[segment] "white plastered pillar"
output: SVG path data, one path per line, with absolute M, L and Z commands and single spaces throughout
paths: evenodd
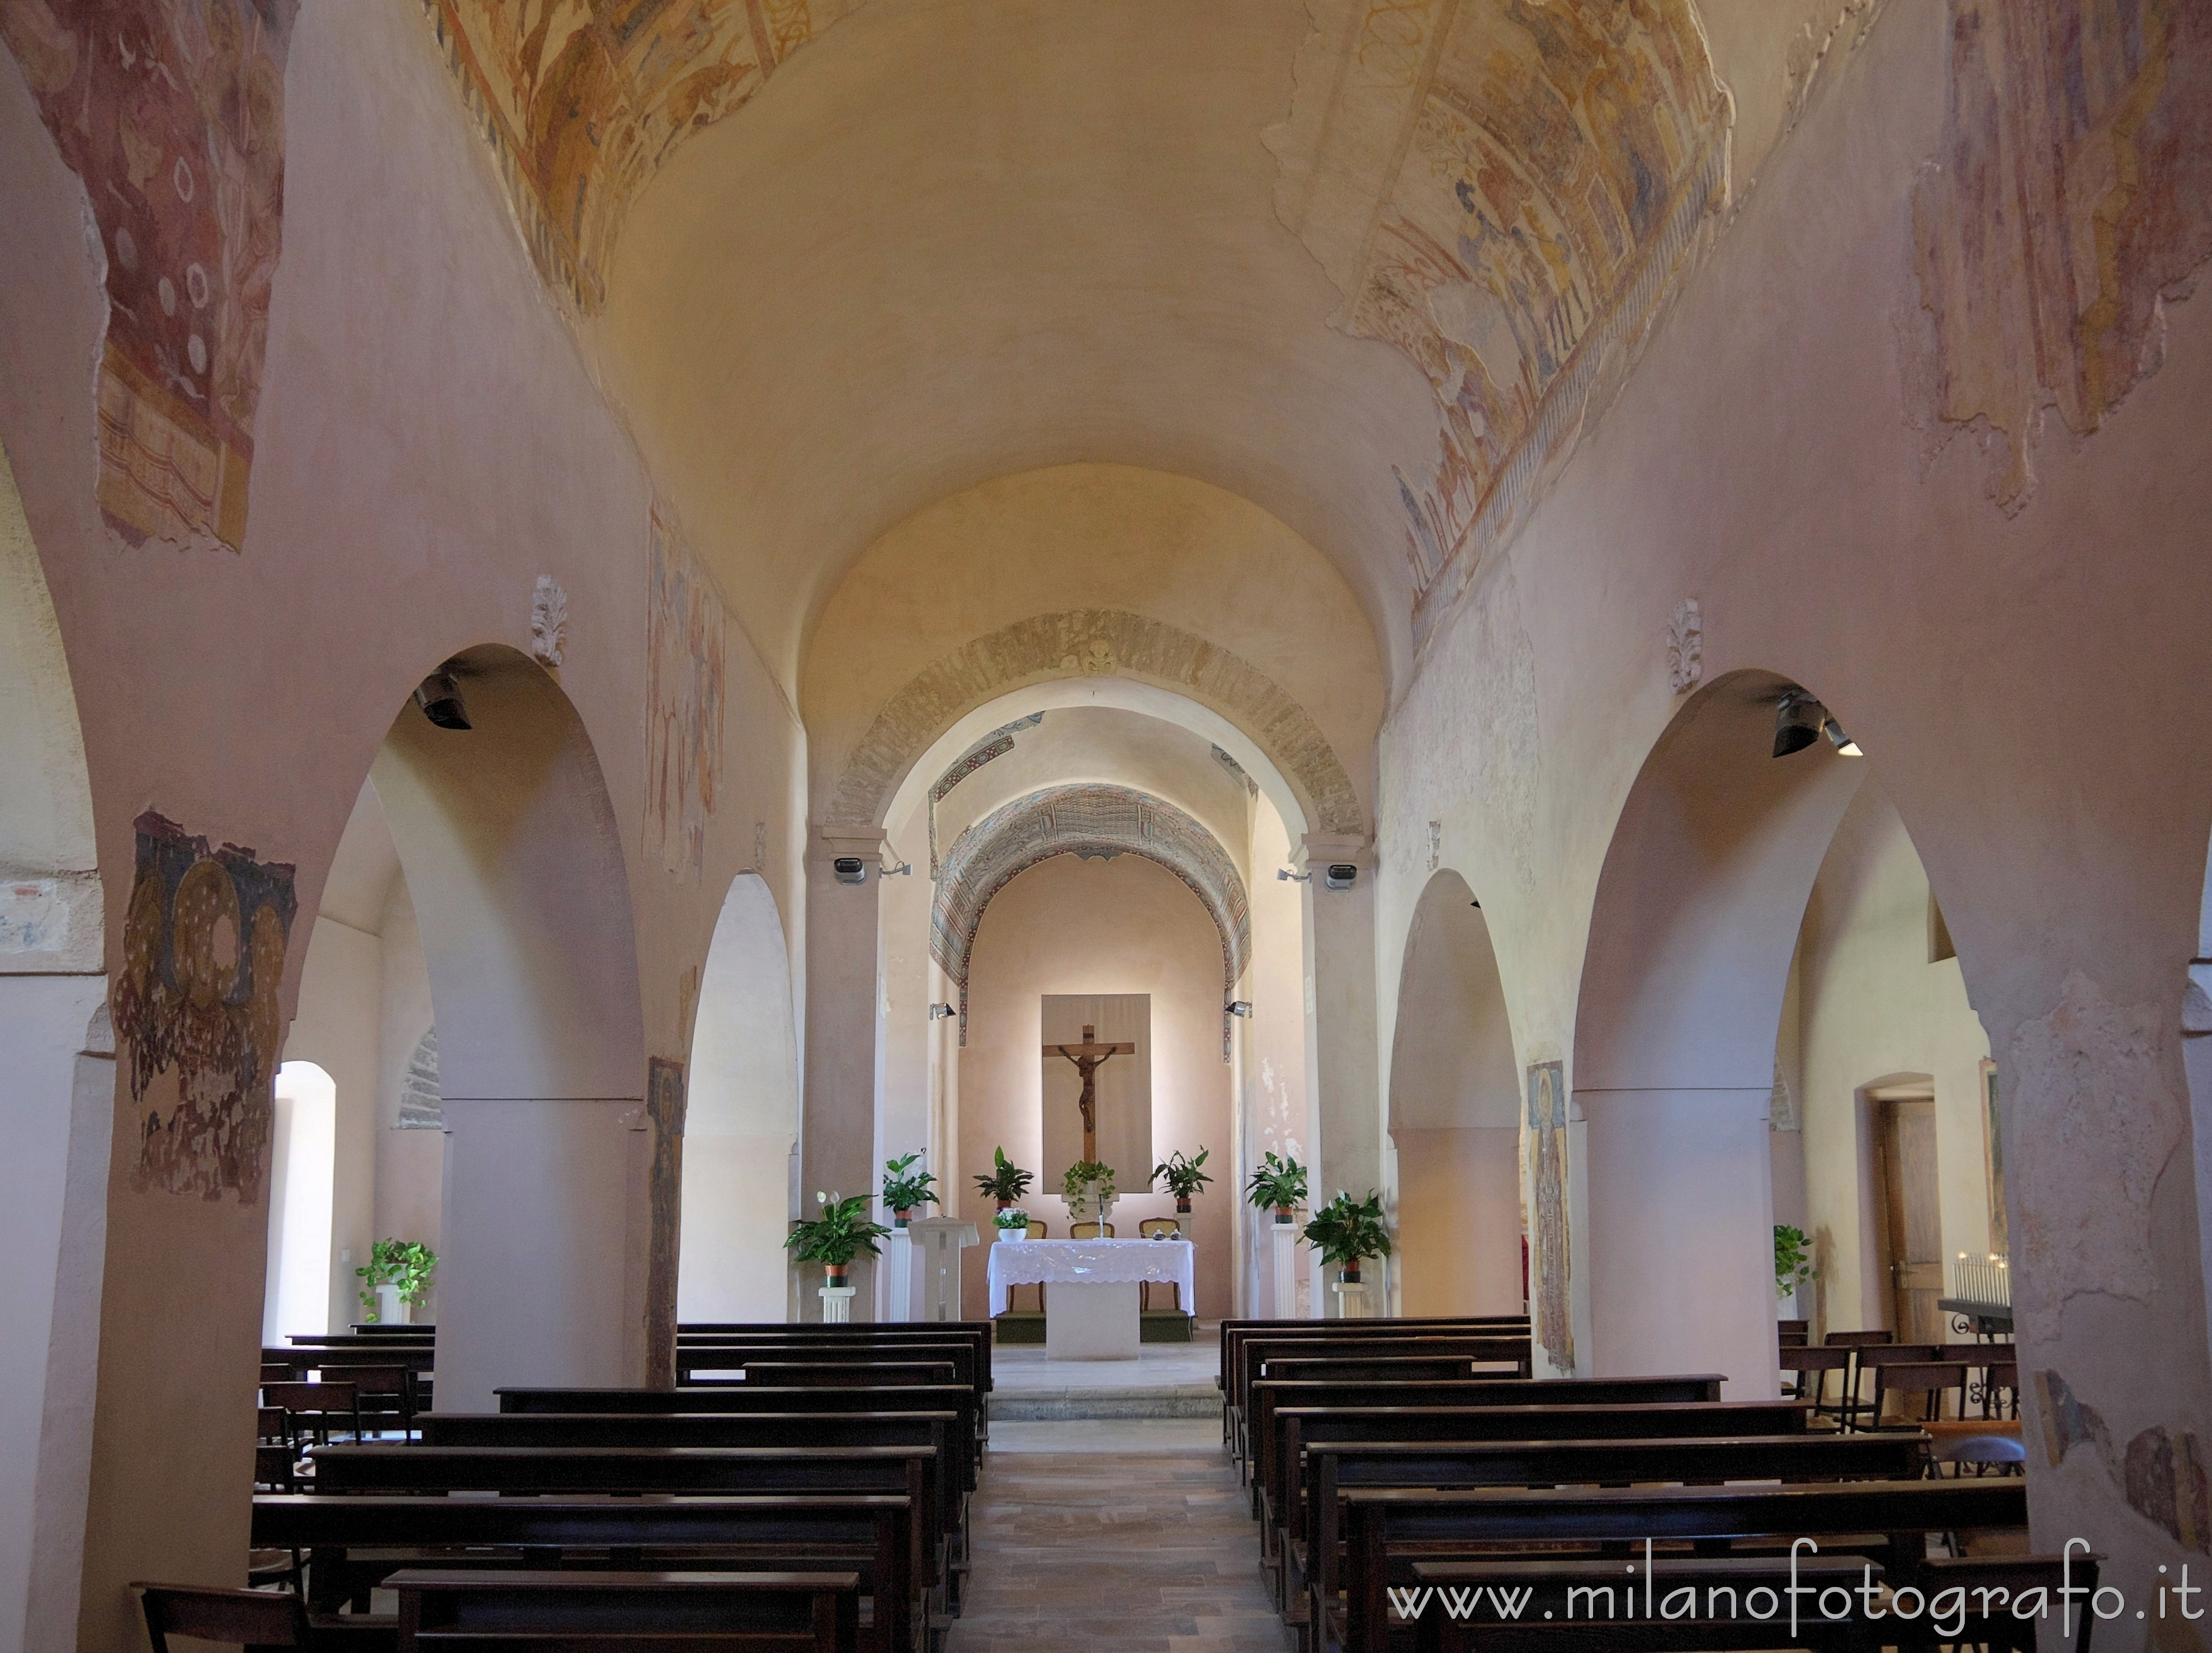
M 801 1215 L 817 1214 L 816 1192 L 873 1195 L 877 1104 L 882 1077 L 880 868 L 884 844 L 881 831 L 854 832 L 818 829 L 808 858 L 805 1061 L 801 1131 Z M 874 1299 L 873 1271 L 864 1258 L 857 1261 L 852 1279 L 856 1318 L 870 1314 Z M 799 1289 L 800 1314 L 808 1321 L 820 1318 L 817 1270 L 808 1267 Z M 864 882 L 839 882 L 834 863 L 847 857 L 860 861 Z
M 1308 1138 L 1311 1146 L 1310 1200 L 1316 1207 L 1343 1189 L 1359 1198 L 1381 1187 L 1382 1120 L 1379 1078 L 1371 848 L 1364 838 L 1308 833 L 1301 841 L 1304 864 L 1310 877 L 1306 887 Z M 1350 890 L 1331 890 L 1327 885 L 1328 868 L 1341 863 L 1358 869 Z M 1312 1296 L 1316 1318 L 1330 1300 L 1314 1253 Z

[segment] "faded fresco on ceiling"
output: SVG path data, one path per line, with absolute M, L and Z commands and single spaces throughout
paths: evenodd
M 589 310 L 602 303 L 605 275 L 628 205 L 684 137 L 743 106 L 791 53 L 861 3 L 860 0 L 423 0 L 476 122 L 494 148 L 505 183 L 541 272 Z
M 2028 454 L 2041 410 L 2051 407 L 2073 433 L 2088 434 L 2163 357 L 2164 307 L 2212 252 L 2212 6 L 2182 0 L 1952 0 L 1949 92 L 1942 148 L 1914 195 L 1915 252 L 1921 297 L 1935 332 L 1936 412 L 1954 425 L 1982 421 L 2005 438 L 2007 461 L 1991 483 L 1992 498 L 2008 513 L 2025 505 L 2033 489 Z
M 1276 207 L 1347 295 L 1339 325 L 1399 349 L 1428 378 L 1440 425 L 1435 458 L 1395 468 L 1415 599 L 1415 635 L 1424 640 L 1470 577 L 1484 548 L 1512 530 L 1544 465 L 1572 439 L 1601 362 L 1648 318 L 1703 220 L 1724 198 L 1727 108 L 1687 0 L 1333 0 L 1351 28 L 1319 28 L 1302 62 L 1291 119 L 1267 136 L 1281 170 Z
M 702 877 L 706 823 L 714 811 L 720 775 L 726 696 L 726 618 L 720 590 L 667 517 L 656 507 L 650 520 L 647 709 L 647 832 L 648 847 L 659 847 L 666 870 L 696 883 Z
M 99 453 L 98 498 L 105 520 L 132 545 L 154 538 L 195 547 L 242 549 L 271 289 L 280 252 L 284 140 L 283 70 L 298 0 L 0 0 L 0 28 L 65 162 L 82 182 L 105 253 L 108 313 L 95 386 Z
M 216 849 L 155 812 L 136 821 L 136 877 L 125 924 L 123 966 L 115 982 L 112 1006 L 118 1051 L 139 1117 L 139 1153 L 131 1176 L 133 1188 L 217 1199 L 232 1191 L 245 1206 L 258 1200 L 274 1120 L 273 1080 L 286 1030 L 278 1000 L 290 926 L 297 909 L 292 866 L 258 862 L 252 851 L 225 844 Z

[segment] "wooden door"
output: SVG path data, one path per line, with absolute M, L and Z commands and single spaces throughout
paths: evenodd
M 1892 1290 L 1893 1324 L 1899 1343 L 1941 1343 L 1944 1317 L 1937 1305 L 1943 1289 L 1935 1112 L 1933 1098 L 1888 1099 L 1879 1103 L 1886 1263 Z

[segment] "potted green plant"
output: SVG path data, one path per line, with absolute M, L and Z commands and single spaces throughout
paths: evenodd
M 1346 1192 L 1342 1192 L 1314 1214 L 1303 1231 L 1304 1238 L 1319 1251 L 1324 1263 L 1340 1266 L 1342 1283 L 1356 1285 L 1361 1281 L 1360 1261 L 1366 1257 L 1388 1258 L 1393 1246 L 1382 1223 L 1380 1194 L 1372 1191 L 1364 1201 L 1353 1201 Z
M 824 1267 L 830 1287 L 844 1287 L 849 1265 L 858 1255 L 879 1256 L 878 1241 L 893 1231 L 869 1218 L 866 1195 L 846 1196 L 817 1192 L 817 1199 L 823 1212 L 818 1218 L 795 1222 L 785 1243 L 795 1261 L 820 1262 Z
M 974 1179 L 981 1193 L 994 1200 L 997 1209 L 1002 1212 L 1019 1202 L 1034 1180 L 1034 1174 L 1016 1165 L 1006 1156 L 1003 1146 L 994 1148 L 994 1170 L 987 1174 L 976 1175 Z
M 885 1163 L 881 1196 L 884 1205 L 891 1211 L 896 1228 L 907 1229 L 913 1212 L 921 1206 L 939 1202 L 933 1188 L 935 1179 L 931 1173 L 912 1170 L 923 1156 L 917 1152 Z
M 1253 1173 L 1245 1190 L 1248 1202 L 1259 1209 L 1273 1209 L 1276 1224 L 1289 1224 L 1293 1220 L 1295 1210 L 1307 1198 L 1307 1171 L 1292 1157 L 1280 1158 L 1270 1150 Z
M 1062 1193 L 1073 1221 L 1097 1220 L 1103 1223 L 1117 1197 L 1115 1183 L 1116 1173 L 1113 1168 L 1097 1161 L 1084 1160 L 1069 1166 L 1062 1176 Z
M 1783 1318 L 1795 1319 L 1796 1298 L 1801 1286 L 1816 1277 L 1810 1240 L 1802 1230 L 1792 1225 L 1778 1224 L 1773 1226 L 1776 1286 Z
M 1154 1182 L 1164 1181 L 1175 1198 L 1177 1215 L 1190 1215 L 1193 1200 L 1212 1179 L 1201 1170 L 1211 1152 L 1201 1146 L 1195 1158 L 1187 1158 L 1180 1150 L 1174 1151 L 1167 1160 L 1154 1168 L 1150 1180 Z
M 1000 1239 L 1010 1242 L 1025 1242 L 1030 1218 L 1027 1212 L 1018 1206 L 1006 1206 L 998 1211 L 994 1220 Z
M 374 1241 L 368 1265 L 353 1271 L 364 1283 L 358 1294 L 368 1323 L 410 1324 L 413 1311 L 427 1297 L 437 1261 L 436 1254 L 424 1243 L 387 1238 Z

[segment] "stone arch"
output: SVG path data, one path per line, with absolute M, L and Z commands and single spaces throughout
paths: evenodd
M 947 726 L 971 708 L 1028 684 L 1054 679 L 1117 674 L 1164 685 L 1218 713 L 1249 733 L 1280 769 L 1316 833 L 1364 836 L 1366 816 L 1349 775 L 1307 710 L 1256 665 L 1180 628 L 1123 611 L 1079 609 L 1034 616 L 972 641 L 918 673 L 878 714 L 837 778 L 826 816 L 830 827 L 851 830 L 883 826 L 902 779 Z
M 486 645 L 448 661 L 464 695 L 471 729 L 437 728 L 410 702 L 399 712 L 370 770 L 416 907 L 432 999 L 446 1146 L 445 1206 L 438 1280 L 440 1401 L 462 1409 L 491 1407 L 495 1386 L 518 1383 L 617 1385 L 644 1376 L 642 1264 L 628 1214 L 643 1203 L 642 1161 L 631 1134 L 641 1130 L 645 1060 L 639 969 L 622 836 L 589 736 L 576 710 L 548 672 L 513 648 Z
M 1432 875 L 1415 909 L 1402 964 L 1389 1073 L 1387 1124 L 1398 1154 L 1399 1273 L 1405 1314 L 1515 1313 L 1520 1310 L 1519 1082 L 1512 1027 L 1486 921 L 1470 887 L 1457 872 L 1447 868 Z
M 1784 760 L 1771 757 L 1777 706 L 1791 683 L 1770 672 L 1747 670 L 1723 678 L 1687 702 L 1653 746 L 1626 799 L 1598 878 L 1575 1022 L 1569 1138 L 1578 1182 L 1586 1182 L 1586 1232 L 1573 1240 L 1574 1270 L 1588 1280 L 1590 1337 L 1583 1364 L 1601 1375 L 1692 1370 L 1725 1370 L 1739 1400 L 1774 1393 L 1771 1153 L 1767 1136 L 1775 1044 L 1792 950 L 1820 863 L 1868 769 L 1822 741 Z
M 1085 783 L 1048 788 L 1006 804 L 963 831 L 949 850 L 932 911 L 931 953 L 958 990 L 961 1040 L 965 1044 L 969 968 L 975 932 L 992 898 L 1020 872 L 1061 854 L 1089 858 L 1133 853 L 1158 864 L 1194 890 L 1221 933 L 1225 1005 L 1250 960 L 1249 892 L 1232 860 L 1210 831 L 1189 814 L 1163 799 L 1124 786 Z M 1225 1027 L 1224 1058 L 1229 1057 Z

